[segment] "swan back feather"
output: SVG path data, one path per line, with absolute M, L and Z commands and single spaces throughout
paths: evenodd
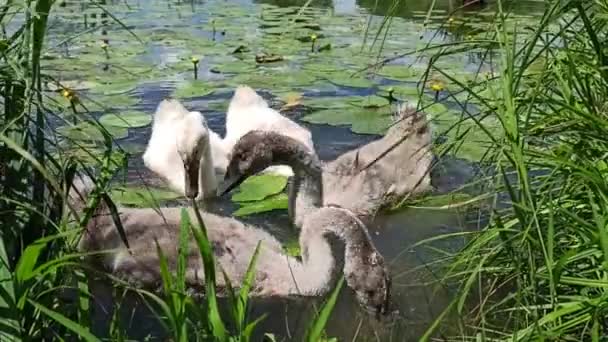
M 226 149 L 230 151 L 241 137 L 251 130 L 259 130 L 276 132 L 290 137 L 300 142 L 306 146 L 311 150 L 315 149 L 310 131 L 271 108 L 265 100 L 254 91 L 251 87 L 241 85 L 236 88 L 235 93 L 229 105 L 226 117 L 226 136 L 224 140 Z M 282 174 L 289 176 L 293 175 L 292 170 L 283 165 L 276 165 L 264 171 Z

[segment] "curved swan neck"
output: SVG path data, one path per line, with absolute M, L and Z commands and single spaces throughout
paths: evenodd
M 294 171 L 293 182 L 290 187 L 289 202 L 288 209 L 290 217 L 296 226 L 302 227 L 306 215 L 315 209 L 320 208 L 323 202 L 322 169 L 320 162 L 315 154 L 306 151 L 302 151 L 292 156 L 290 165 Z
M 208 134 L 204 141 L 202 154 L 199 163 L 199 185 L 200 195 L 204 198 L 215 197 L 217 193 L 218 184 L 215 173 L 214 162 L 212 154 L 212 149 L 210 139 Z
M 349 211 L 344 209 L 324 207 L 307 216 L 307 220 L 303 226 L 299 241 L 302 252 L 302 266 L 297 274 L 294 274 L 300 293 L 309 295 L 320 294 L 330 289 L 338 279 L 338 270 L 342 265 L 344 274 L 348 275 L 357 272 L 361 272 L 361 265 L 365 263 L 365 259 L 377 252 L 367 231 L 359 220 Z M 330 241 L 331 237 L 336 237 L 338 242 Z

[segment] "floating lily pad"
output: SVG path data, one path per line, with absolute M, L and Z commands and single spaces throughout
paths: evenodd
M 93 93 L 99 93 L 105 95 L 112 95 L 125 93 L 134 90 L 137 84 L 137 80 L 126 80 L 122 81 L 110 81 L 98 83 L 94 83 L 94 85 L 91 89 Z
M 58 133 L 70 139 L 76 140 L 95 141 L 104 141 L 104 137 L 100 128 L 88 122 L 83 122 L 76 125 L 59 127 L 57 130 Z M 122 139 L 128 137 L 128 131 L 126 128 L 113 126 L 104 127 L 112 137 L 114 139 Z
M 155 207 L 158 202 L 174 200 L 182 196 L 172 191 L 151 187 L 147 188 L 143 187 L 116 187 L 110 191 L 110 196 L 112 200 L 119 204 L 146 208 Z
M 400 80 L 404 81 L 409 80 L 417 79 L 421 75 L 421 71 L 414 68 L 410 66 L 400 65 L 384 65 L 377 73 L 377 74 L 384 77 L 389 79 Z
M 200 80 L 194 80 L 179 84 L 173 93 L 173 96 L 177 98 L 183 98 L 200 97 L 208 95 L 214 92 L 214 89 L 210 86 L 209 82 L 204 81 Z
M 415 85 L 410 86 L 402 85 L 384 85 L 379 87 L 380 91 L 377 93 L 383 96 L 388 96 L 391 89 L 392 91 L 392 96 L 400 100 L 419 96 L 418 95 L 418 90 Z
M 282 209 L 283 210 L 288 208 L 288 198 L 287 194 L 281 193 L 269 197 L 265 199 L 260 201 L 250 202 L 240 202 L 241 207 L 236 211 L 235 211 L 233 215 L 238 217 L 241 216 L 245 216 L 258 213 L 266 212 L 278 209 Z
M 305 98 L 302 102 L 302 104 L 309 107 L 330 109 L 343 108 L 349 107 L 351 105 L 347 102 L 352 98 L 348 97 L 314 97 L 310 98 Z
M 369 108 L 377 108 L 386 106 L 390 105 L 388 99 L 379 96 L 373 95 L 372 96 L 362 97 L 356 98 L 349 101 L 352 105 L 354 105 L 358 107 Z
M 346 73 L 336 73 L 334 74 L 330 74 L 327 78 L 331 83 L 342 86 L 361 88 L 369 88 L 374 86 L 374 82 L 370 80 L 364 78 L 358 77 L 350 77 L 350 75 Z
M 100 103 L 105 106 L 117 109 L 121 108 L 125 108 L 137 105 L 142 100 L 137 97 L 124 94 L 120 94 L 118 95 L 112 95 L 100 97 L 93 96 L 92 99 Z
M 287 177 L 268 174 L 254 176 L 249 178 L 240 185 L 239 192 L 232 196 L 233 201 L 237 202 L 260 201 L 271 195 L 277 194 L 285 188 L 287 181 Z
M 221 64 L 213 66 L 209 71 L 216 73 L 236 73 L 238 74 L 252 71 L 256 65 L 247 63 L 240 61 L 234 61 L 232 62 L 228 62 Z
M 68 149 L 61 149 L 61 151 L 53 153 L 54 158 L 60 160 L 67 157 L 73 158 L 79 162 L 91 166 L 98 165 L 103 162 L 104 152 L 102 149 L 95 147 L 90 147 L 81 146 Z M 120 167 L 124 166 L 125 154 L 121 151 L 115 150 L 111 152 L 110 159 L 114 166 Z
M 302 118 L 303 121 L 318 124 L 326 124 L 335 126 L 346 125 L 351 125 L 351 132 L 362 134 L 381 134 L 385 132 L 392 122 L 392 116 L 389 110 L 370 110 L 352 106 L 347 108 L 335 109 L 328 109 L 315 112 Z
M 143 127 L 147 126 L 152 122 L 152 118 L 149 114 L 141 112 L 135 111 L 131 111 L 129 112 L 123 112 L 115 114 L 108 114 L 104 115 L 99 119 L 100 123 L 107 127 L 108 126 L 112 126 L 129 128 L 136 127 Z

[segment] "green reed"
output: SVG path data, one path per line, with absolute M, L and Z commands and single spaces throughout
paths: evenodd
M 464 248 L 451 256 L 445 266 L 446 273 L 440 282 L 458 289 L 454 300 L 429 328 L 422 340 L 428 340 L 440 333 L 444 340 L 543 340 L 602 341 L 608 334 L 608 164 L 608 57 L 604 42 L 608 37 L 608 1 L 547 1 L 544 15 L 524 28 L 510 25 L 510 12 L 503 1 L 498 0 L 494 20 L 484 33 L 466 41 L 439 46 L 431 60 L 430 71 L 439 73 L 450 81 L 452 100 L 462 104 L 463 119 L 474 123 L 485 132 L 491 144 L 482 163 L 490 172 L 480 176 L 494 196 L 488 224 L 474 233 Z M 497 72 L 493 75 L 466 81 L 432 64 L 450 54 L 481 50 L 487 56 L 494 56 Z M 497 126 L 489 126 L 480 120 L 486 116 L 497 118 Z M 469 137 L 464 133 L 448 144 L 456 149 L 459 141 Z M 478 112 L 464 105 L 471 100 L 475 102 Z M 441 237 L 448 238 L 463 235 L 459 233 Z

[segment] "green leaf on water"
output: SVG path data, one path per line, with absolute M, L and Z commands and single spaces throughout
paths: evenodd
M 336 85 L 349 87 L 364 88 L 370 88 L 374 86 L 374 82 L 365 78 L 359 77 L 350 77 L 350 74 L 345 72 L 346 73 L 339 73 L 329 74 L 326 78 L 327 80 Z
M 317 108 L 333 109 L 350 107 L 349 100 L 353 98 L 349 97 L 310 97 L 302 99 L 302 104 L 308 107 Z
M 64 137 L 74 140 L 95 141 L 104 141 L 104 137 L 100 128 L 88 122 L 82 122 L 75 125 L 68 126 L 64 126 L 57 128 L 57 132 Z M 105 128 L 112 137 L 114 139 L 122 139 L 128 137 L 128 130 L 123 127 L 109 126 Z
M 178 98 L 185 98 L 200 97 L 208 95 L 214 92 L 214 90 L 208 82 L 201 80 L 194 80 L 179 84 L 177 88 L 173 92 L 172 96 Z
M 406 81 L 410 80 L 411 81 L 418 79 L 422 72 L 423 71 L 414 68 L 410 66 L 402 65 L 385 65 L 376 73 L 385 78 L 396 80 Z
M 182 196 L 172 191 L 168 190 L 150 187 L 147 188 L 143 187 L 128 187 L 115 187 L 110 192 L 110 196 L 115 203 L 123 205 L 127 205 L 145 208 L 155 207 L 158 201 L 159 202 L 178 199 Z
M 351 132 L 362 134 L 383 134 L 392 123 L 392 116 L 388 107 L 377 110 L 372 109 L 368 109 L 352 106 L 347 108 L 335 109 L 327 109 L 315 112 L 304 117 L 302 120 L 310 123 L 321 124 L 326 124 L 334 126 L 351 125 Z
M 392 89 L 392 96 L 399 100 L 404 100 L 406 99 L 411 100 L 415 100 L 418 96 L 418 90 L 415 85 L 410 86 L 404 85 L 384 85 L 379 87 L 378 94 L 384 96 L 388 96 L 391 89 Z
M 114 95 L 126 93 L 131 91 L 135 89 L 139 81 L 135 79 L 129 79 L 127 80 L 108 80 L 101 82 L 97 83 L 93 83 L 91 88 L 91 92 L 94 93 L 106 95 Z
M 375 95 L 360 97 L 354 98 L 349 101 L 352 105 L 359 107 L 368 108 L 376 108 L 390 105 L 388 99 Z
M 249 178 L 240 185 L 239 192 L 232 196 L 232 200 L 236 202 L 259 201 L 264 199 L 269 196 L 281 192 L 285 187 L 287 182 L 287 178 L 283 176 L 268 174 L 263 174 L 261 175 L 257 175 Z
M 288 198 L 287 194 L 281 193 L 269 197 L 264 199 L 264 200 L 252 202 L 240 202 L 241 207 L 236 211 L 235 211 L 233 215 L 238 217 L 241 216 L 245 216 L 258 213 L 266 212 L 278 209 L 288 209 Z
M 134 106 L 141 102 L 141 99 L 136 97 L 125 94 L 120 94 L 116 95 L 111 95 L 99 97 L 94 96 L 92 97 L 94 100 L 103 104 L 107 104 L 107 106 L 115 109 L 126 108 Z
M 135 111 L 129 111 L 123 112 L 103 115 L 99 120 L 100 123 L 105 126 L 111 126 L 129 128 L 144 127 L 149 125 L 152 121 L 152 117 L 148 114 L 143 112 Z
M 209 71 L 216 73 L 232 73 L 239 74 L 252 71 L 256 68 L 254 63 L 248 63 L 241 61 L 232 61 L 213 66 Z

